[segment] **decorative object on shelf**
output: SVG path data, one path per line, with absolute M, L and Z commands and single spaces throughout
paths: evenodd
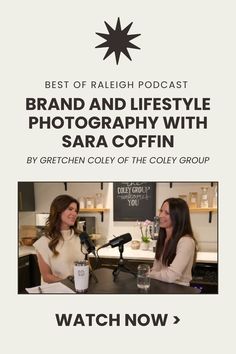
M 201 192 L 200 207 L 203 208 L 207 208 L 209 207 L 208 194 L 208 187 L 201 187 Z
M 214 189 L 214 193 L 212 202 L 212 206 L 213 208 L 217 208 L 217 184 Z
M 189 195 L 189 207 L 192 208 L 197 208 L 197 203 L 198 193 L 196 192 L 190 192 Z
M 145 250 L 149 249 L 149 244 L 151 240 L 151 235 L 153 223 L 149 220 L 148 219 L 143 222 L 139 222 L 139 220 L 137 223 L 140 229 L 141 233 L 142 249 Z
M 131 244 L 131 248 L 134 249 L 139 249 L 140 247 L 140 241 L 138 240 L 132 240 Z
M 180 198 L 186 201 L 186 204 L 188 202 L 187 197 L 188 196 L 184 194 L 180 194 L 182 195 L 179 195 L 179 199 Z
M 102 209 L 103 207 L 103 194 L 101 193 L 97 193 L 96 196 L 96 208 L 98 209 Z
M 94 207 L 94 198 L 92 197 L 87 197 L 86 200 L 86 208 L 89 209 L 93 209 Z
M 80 209 L 84 209 L 85 207 L 85 199 L 83 196 L 79 198 Z

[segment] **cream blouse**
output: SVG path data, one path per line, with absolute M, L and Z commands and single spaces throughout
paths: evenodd
M 33 245 L 38 253 L 41 255 L 44 260 L 50 267 L 54 275 L 59 277 L 63 279 L 69 276 L 73 275 L 74 267 L 74 261 L 82 261 L 85 257 L 81 250 L 81 245 L 79 236 L 74 234 L 74 230 L 74 229 L 61 231 L 63 238 L 59 242 L 56 249 L 59 253 L 57 256 L 53 254 L 48 245 L 50 241 L 47 237 L 43 236 L 38 240 Z
M 159 280 L 170 283 L 175 283 L 187 286 L 189 286 L 192 278 L 192 268 L 194 259 L 195 251 L 195 241 L 191 237 L 185 236 L 181 237 L 177 245 L 176 254 L 175 258 L 169 266 L 166 266 L 161 263 L 161 261 L 155 259 L 153 264 L 153 268 L 151 270 L 150 277 Z

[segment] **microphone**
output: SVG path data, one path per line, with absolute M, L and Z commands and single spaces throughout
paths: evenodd
M 89 236 L 86 232 L 82 232 L 79 236 L 81 243 L 81 245 L 84 245 L 88 253 L 93 253 L 96 257 L 95 247 L 94 243 L 92 241 Z
M 131 234 L 130 233 L 126 233 L 111 240 L 107 243 L 100 247 L 99 249 L 109 246 L 111 246 L 113 248 L 117 246 L 123 245 L 124 244 L 132 240 Z

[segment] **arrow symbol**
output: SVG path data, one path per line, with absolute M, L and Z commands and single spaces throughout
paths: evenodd
M 177 324 L 180 320 L 177 316 L 173 316 L 175 320 L 173 323 L 173 324 Z

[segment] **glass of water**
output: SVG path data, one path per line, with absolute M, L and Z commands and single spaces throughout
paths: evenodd
M 137 286 L 138 288 L 146 290 L 149 289 L 150 285 L 150 279 L 149 275 L 150 271 L 150 266 L 146 264 L 139 264 L 137 270 Z

